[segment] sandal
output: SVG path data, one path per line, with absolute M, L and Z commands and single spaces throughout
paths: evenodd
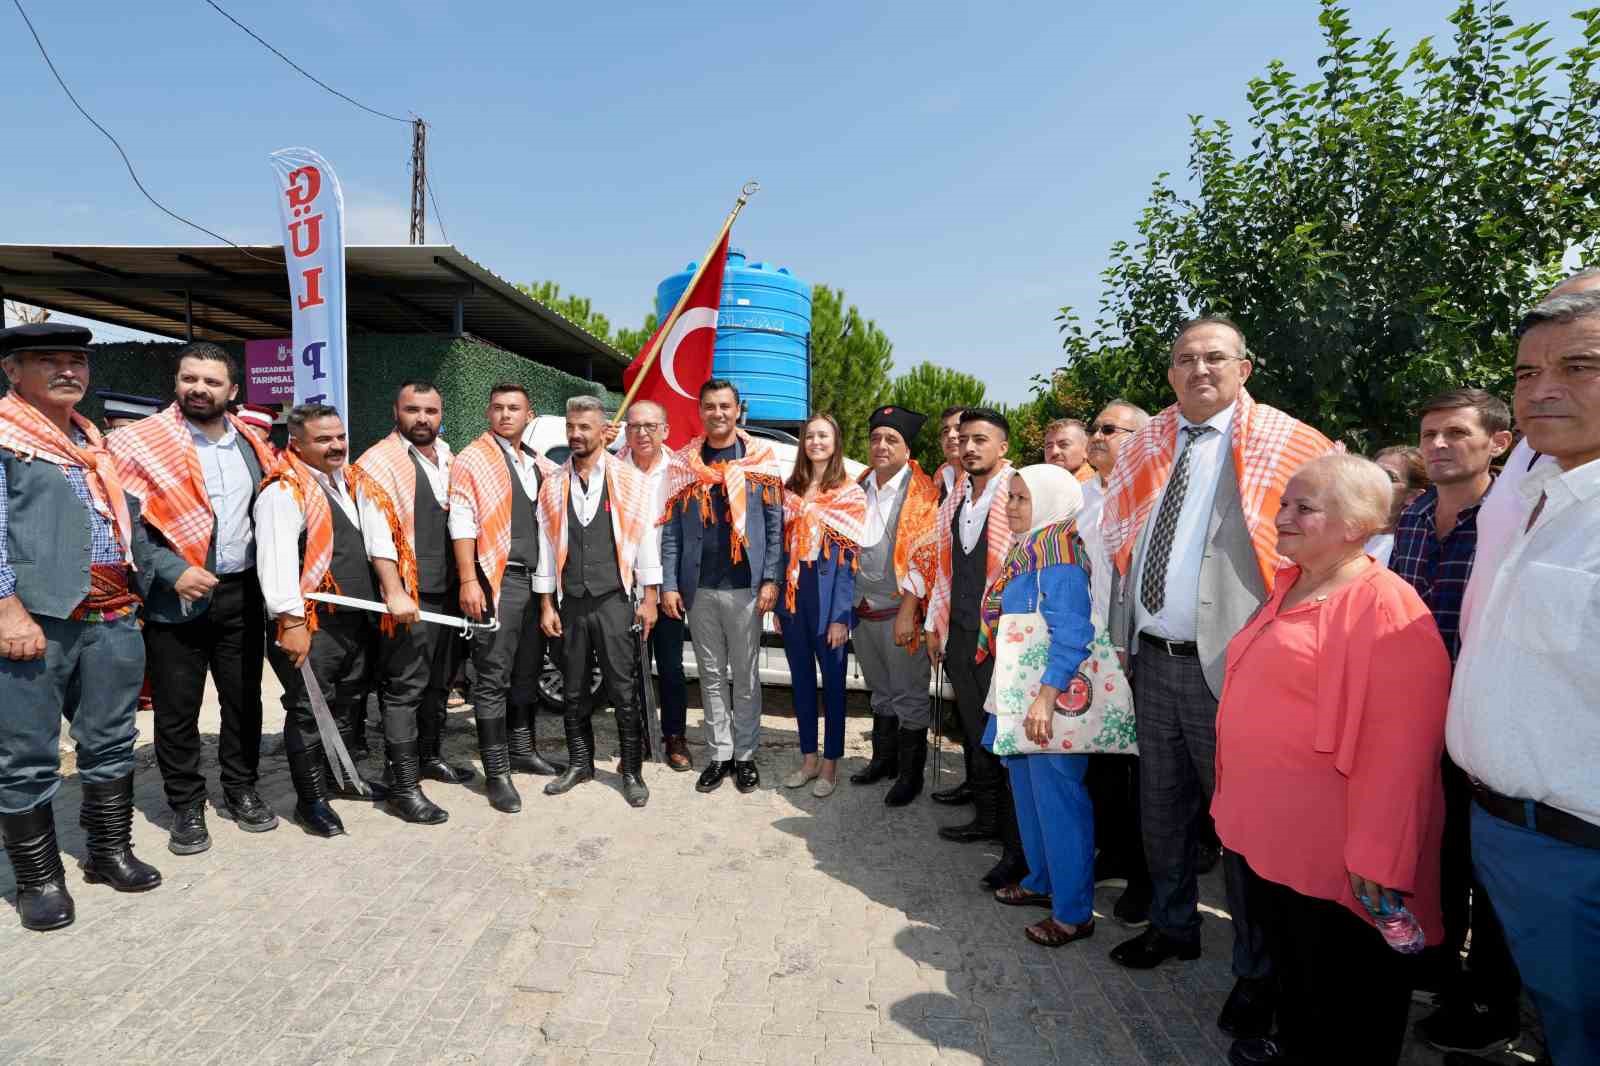
M 1091 937 L 1095 931 L 1093 919 L 1078 926 L 1070 932 L 1051 916 L 1041 921 L 1025 928 L 1025 934 L 1029 940 L 1038 945 L 1053 948 L 1059 948 L 1074 941 Z
M 994 891 L 993 896 L 996 901 L 1007 906 L 1037 906 L 1047 908 L 1052 906 L 1051 895 L 1035 893 L 1025 889 L 1019 883 L 1000 887 Z

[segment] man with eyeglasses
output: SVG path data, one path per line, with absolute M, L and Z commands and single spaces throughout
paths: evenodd
M 1194 960 L 1201 954 L 1197 863 L 1201 833 L 1215 784 L 1216 718 L 1228 643 L 1269 594 L 1281 561 L 1276 549 L 1275 514 L 1288 479 L 1306 462 L 1334 449 L 1326 437 L 1282 412 L 1255 402 L 1243 387 L 1253 368 L 1242 331 L 1225 318 L 1205 317 L 1185 322 L 1173 340 L 1167 377 L 1178 401 L 1125 441 L 1106 488 L 1100 524 L 1106 553 L 1114 563 L 1108 620 L 1112 641 L 1130 655 L 1140 749 L 1142 834 L 1153 886 L 1150 929 L 1112 950 L 1112 960 L 1133 969 L 1151 969 L 1170 959 Z M 1241 857 L 1228 852 L 1223 861 L 1234 934 L 1233 967 L 1237 982 L 1218 1020 L 1219 1029 L 1238 1039 L 1268 1035 L 1276 1006 L 1261 926 L 1250 921 L 1244 896 L 1247 870 Z
M 649 647 L 657 669 L 661 728 L 667 763 L 673 771 L 686 772 L 694 769 L 686 741 L 686 685 L 682 655 L 686 632 L 685 621 L 660 612 L 649 637 Z M 666 510 L 668 473 L 683 462 L 666 444 L 671 429 L 666 410 L 654 401 L 640 400 L 629 407 L 626 414 L 625 443 L 617 458 L 630 463 L 645 475 L 652 527 L 658 554 L 662 527 L 655 524 Z

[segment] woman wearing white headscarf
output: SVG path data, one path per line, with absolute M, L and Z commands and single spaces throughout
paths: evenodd
M 999 660 L 1028 653 L 1028 648 L 1047 647 L 1039 691 L 1023 723 L 1028 739 L 1043 746 L 1051 740 L 1057 699 L 1082 665 L 1095 634 L 1091 618 L 1090 575 L 1074 520 L 1083 503 L 1080 485 L 1071 473 L 1050 464 L 1021 468 L 1009 484 L 1008 520 L 1015 537 L 1000 574 L 985 598 L 979 656 L 987 653 L 999 615 L 1040 613 L 1048 630 L 1048 644 L 1024 646 L 1008 642 L 992 650 Z M 1028 939 L 1045 947 L 1058 947 L 1093 935 L 1093 809 L 1083 781 L 1089 756 L 1050 751 L 1006 757 L 1029 874 L 1021 883 L 997 888 L 995 900 L 1006 905 L 1048 907 L 1051 915 L 1025 929 Z M 984 744 L 993 744 L 996 720 L 991 717 Z

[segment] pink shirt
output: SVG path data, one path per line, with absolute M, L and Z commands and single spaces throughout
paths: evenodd
M 1281 602 L 1300 576 L 1297 566 L 1280 570 L 1272 597 L 1230 643 L 1217 723 L 1216 782 L 1212 811 L 1223 845 L 1243 856 L 1258 875 L 1308 896 L 1335 901 L 1371 922 L 1348 884 L 1351 871 L 1404 895 L 1431 945 L 1443 940 L 1438 877 L 1444 813 L 1440 766 L 1450 682 L 1450 663 L 1431 613 L 1406 581 L 1376 564 L 1325 599 L 1307 602 L 1280 613 Z

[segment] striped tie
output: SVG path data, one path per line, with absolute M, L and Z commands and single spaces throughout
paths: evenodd
M 1184 427 L 1183 432 L 1187 437 L 1184 448 L 1175 464 L 1152 531 L 1141 581 L 1140 594 L 1141 601 L 1150 615 L 1159 614 L 1164 604 L 1166 576 L 1174 542 L 1176 528 L 1186 494 L 1193 447 L 1199 438 L 1214 431 L 1213 427 L 1202 425 Z

